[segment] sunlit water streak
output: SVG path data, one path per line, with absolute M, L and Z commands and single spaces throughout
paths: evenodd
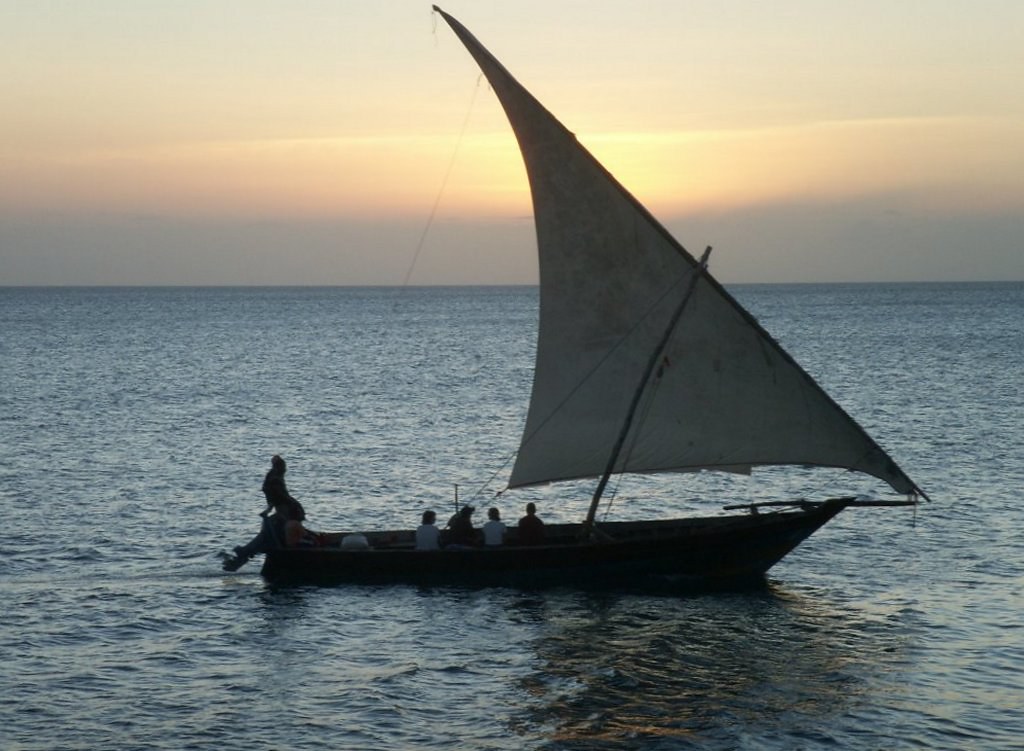
M 1020 748 L 1024 650 L 1020 497 L 1024 488 L 1024 412 L 1019 382 L 1024 363 L 1024 285 L 738 286 L 735 294 L 936 500 L 918 511 L 864 510 L 842 514 L 775 569 L 766 591 L 697 597 L 400 587 L 268 588 L 253 567 L 224 576 L 213 554 L 244 539 L 254 528 L 269 454 L 281 451 L 290 461 L 289 482 L 317 527 L 410 527 L 426 505 L 448 509 L 455 484 L 489 505 L 520 433 L 530 381 L 537 298 L 533 289 L 0 289 L 2 366 L 0 497 L 8 527 L 0 553 L 0 749 L 473 748 L 477 749 Z M 676 506 L 714 511 L 701 496 L 755 499 L 817 490 L 819 476 L 765 472 L 748 479 L 691 476 L 642 479 L 619 487 L 610 514 L 626 518 L 669 515 Z M 549 519 L 577 520 L 587 499 L 584 488 L 544 489 L 498 499 L 507 519 L 533 498 Z M 843 476 L 844 491 L 879 493 L 876 480 Z

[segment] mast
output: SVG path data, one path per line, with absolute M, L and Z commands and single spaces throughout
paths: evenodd
M 664 352 L 670 338 L 676 327 L 695 288 L 696 282 L 706 269 L 709 256 L 712 248 L 708 246 L 693 271 L 685 292 L 652 354 L 644 370 L 625 417 L 622 427 L 610 454 L 608 462 L 593 495 L 584 525 L 585 532 L 589 532 L 593 527 L 597 509 L 605 489 L 617 463 L 626 439 L 632 427 L 641 399 L 649 384 L 653 372 Z

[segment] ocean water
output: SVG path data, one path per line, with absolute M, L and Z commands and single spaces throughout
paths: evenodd
M 764 591 L 684 597 L 611 592 L 395 587 L 269 588 L 253 563 L 234 574 L 223 574 L 215 553 L 245 541 L 257 529 L 261 482 L 274 452 L 289 459 L 289 485 L 317 529 L 413 527 L 423 508 L 449 509 L 455 492 L 516 519 L 529 499 L 551 520 L 579 520 L 587 500 L 587 486 L 508 493 L 497 499 L 521 430 L 530 385 L 537 298 L 532 288 L 341 289 L 0 288 L 0 437 L 0 497 L 6 528 L 0 548 L 0 749 L 1024 749 L 1024 511 L 1024 283 L 974 284 L 736 286 L 732 291 L 933 498 L 918 509 L 858 509 L 845 512 L 772 570 Z M 619 487 L 610 513 L 620 519 L 672 515 L 681 508 L 715 512 L 722 502 L 814 493 L 822 480 L 802 473 L 758 472 L 751 478 L 649 477 Z M 849 492 L 881 494 L 877 481 L 843 475 L 835 479 Z

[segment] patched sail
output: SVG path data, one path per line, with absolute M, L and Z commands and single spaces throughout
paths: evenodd
M 511 487 L 602 475 L 654 349 L 691 285 L 692 292 L 645 391 L 634 425 L 614 466 L 614 472 L 652 472 L 710 470 L 745 471 L 756 465 L 806 465 L 848 468 L 878 477 L 900 493 L 918 493 L 918 488 L 866 432 L 831 399 L 760 326 L 576 140 L 456 19 L 440 12 L 483 70 L 508 116 L 523 155 L 532 192 L 540 263 L 540 325 L 534 384 L 523 438 L 509 483 Z

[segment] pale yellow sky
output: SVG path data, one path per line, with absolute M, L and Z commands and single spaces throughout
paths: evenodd
M 99 284 L 402 283 L 436 199 L 438 210 L 412 274 L 411 283 L 533 283 L 536 279 L 525 174 L 505 117 L 462 46 L 425 3 L 101 0 L 39 3 L 0 1 L 0 284 Z M 808 0 L 639 3 L 455 0 L 442 6 L 462 21 L 688 248 L 716 245 L 712 269 L 724 281 L 1024 279 L 1024 4 L 1004 0 L 830 3 Z

